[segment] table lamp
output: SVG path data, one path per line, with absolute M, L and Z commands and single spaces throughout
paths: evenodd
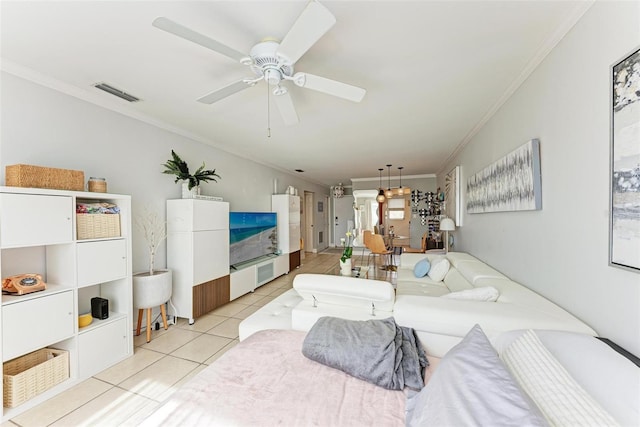
M 449 245 L 449 231 L 454 231 L 455 229 L 455 225 L 454 221 L 450 218 L 445 218 L 441 220 L 440 225 L 439 227 L 440 231 L 445 231 L 445 239 L 444 243 L 445 253 L 448 253 Z

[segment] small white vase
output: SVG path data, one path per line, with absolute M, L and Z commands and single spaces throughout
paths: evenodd
M 182 198 L 185 199 L 191 199 L 195 198 L 196 195 L 200 195 L 200 188 L 199 186 L 193 187 L 190 191 L 188 187 L 188 182 L 184 182 L 183 184 L 182 182 Z
M 352 262 L 351 258 L 347 258 L 344 262 L 340 259 L 340 265 L 341 275 L 348 276 L 352 275 L 351 274 L 352 266 Z

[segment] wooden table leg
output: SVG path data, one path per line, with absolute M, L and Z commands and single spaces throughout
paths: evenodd
M 147 317 L 146 322 L 147 326 L 146 335 L 146 339 L 147 343 L 149 343 L 151 339 L 151 322 L 152 310 L 153 309 L 149 308 L 147 310 Z
M 166 308 L 164 304 L 163 304 L 160 306 L 161 314 L 163 322 L 164 329 L 167 330 L 168 328 L 168 326 L 166 314 Z
M 140 334 L 142 322 L 143 314 L 143 309 L 139 309 L 138 312 L 137 327 L 136 332 L 136 336 L 139 336 Z

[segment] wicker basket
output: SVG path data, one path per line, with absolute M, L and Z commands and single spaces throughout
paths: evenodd
M 120 236 L 120 214 L 76 214 L 77 232 L 77 240 L 116 237 Z
M 67 351 L 54 349 L 44 348 L 9 361 L 3 364 L 3 401 L 4 407 L 15 407 L 69 378 L 69 355 Z
M 35 166 L 31 165 L 18 164 L 16 165 L 10 165 L 6 166 L 6 174 L 5 181 L 7 186 L 67 190 L 84 191 L 84 172 L 82 171 Z

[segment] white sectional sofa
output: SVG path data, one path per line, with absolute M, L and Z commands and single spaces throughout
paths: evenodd
M 475 324 L 479 324 L 490 338 L 506 331 L 517 329 L 537 329 L 570 331 L 596 336 L 595 331 L 559 306 L 515 282 L 476 258 L 466 253 L 451 252 L 445 256 L 450 265 L 442 281 L 435 281 L 429 277 L 416 277 L 413 271 L 417 262 L 426 258 L 434 265 L 445 255 L 437 254 L 403 254 L 398 268 L 396 289 L 388 282 L 347 277 L 312 274 L 299 274 L 294 280 L 294 287 L 241 322 L 239 329 L 241 341 L 258 330 L 271 329 L 290 329 L 307 331 L 320 316 L 333 316 L 356 320 L 364 320 L 394 316 L 398 324 L 414 328 L 422 344 L 429 355 L 441 357 L 451 348 L 458 343 Z M 451 298 L 466 296 L 458 293 L 481 288 L 480 292 L 494 287 L 498 294 L 495 302 Z

